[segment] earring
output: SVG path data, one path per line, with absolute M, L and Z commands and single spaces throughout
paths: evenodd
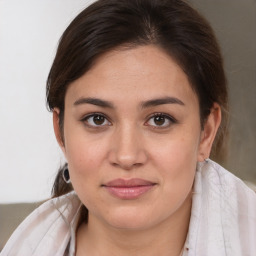
M 68 167 L 65 167 L 65 168 L 62 173 L 63 180 L 68 184 L 69 183 L 71 183 L 69 172 Z

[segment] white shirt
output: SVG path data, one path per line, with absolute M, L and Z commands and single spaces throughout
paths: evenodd
M 192 207 L 189 229 L 184 249 L 183 256 L 256 256 L 256 194 L 250 189 L 239 179 L 216 163 L 210 160 L 203 163 L 199 163 L 197 168 L 193 190 Z M 13 234 L 7 243 L 0 255 L 7 256 L 71 256 L 75 256 L 75 234 L 81 206 L 82 205 L 74 191 L 69 194 L 47 201 L 26 218 Z

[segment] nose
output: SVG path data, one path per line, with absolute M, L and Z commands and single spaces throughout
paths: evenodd
M 117 166 L 125 170 L 130 170 L 141 165 L 145 164 L 148 158 L 147 154 L 146 149 L 143 142 L 142 136 L 136 127 L 130 127 L 127 125 L 114 132 L 111 144 L 111 149 L 109 153 L 109 159 L 112 165 Z

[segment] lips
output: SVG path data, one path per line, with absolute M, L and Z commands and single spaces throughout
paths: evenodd
M 120 199 L 124 199 L 129 200 L 138 198 L 152 189 L 152 188 L 157 184 L 150 181 L 145 180 L 136 178 L 137 179 L 131 179 L 127 180 L 123 179 L 116 179 L 109 182 L 102 186 L 112 195 Z

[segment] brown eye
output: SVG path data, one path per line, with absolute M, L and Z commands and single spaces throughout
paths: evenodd
M 94 124 L 99 125 L 100 125 L 104 124 L 105 120 L 105 117 L 99 115 L 95 115 L 94 117 L 93 115 L 93 120 Z
M 111 124 L 104 115 L 98 114 L 94 114 L 90 115 L 86 117 L 82 120 L 85 124 L 91 127 L 98 127 L 107 126 L 111 125 Z
M 146 125 L 150 126 L 154 128 L 166 128 L 170 126 L 172 124 L 176 123 L 176 120 L 170 116 L 165 114 L 159 113 L 160 114 L 155 114 L 147 121 Z
M 164 124 L 166 120 L 166 118 L 162 116 L 158 116 L 154 117 L 154 122 L 157 126 L 161 126 L 164 125 Z

